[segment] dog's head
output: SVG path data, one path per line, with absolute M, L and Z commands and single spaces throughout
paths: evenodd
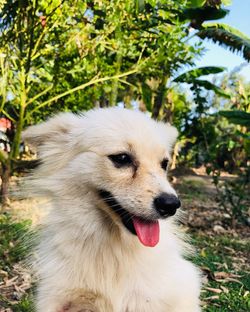
M 174 190 L 168 182 L 166 173 L 170 157 L 171 149 L 177 135 L 176 129 L 168 124 L 157 122 L 140 112 L 117 108 L 109 108 L 92 110 L 83 115 L 76 115 L 69 113 L 63 113 L 42 124 L 28 128 L 23 134 L 23 138 L 37 147 L 41 164 L 37 175 L 47 180 L 43 187 L 45 192 L 58 196 L 70 192 L 78 197 L 82 197 L 83 202 L 87 192 L 92 194 L 94 206 L 101 210 L 121 228 L 137 235 L 142 243 L 147 246 L 153 246 L 157 244 L 159 239 L 159 226 L 158 219 L 172 216 L 180 206 L 180 202 Z

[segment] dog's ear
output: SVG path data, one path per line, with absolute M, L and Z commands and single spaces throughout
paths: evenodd
M 175 143 L 178 136 L 178 132 L 176 128 L 168 123 L 162 123 L 162 125 L 164 129 L 164 131 L 166 135 L 167 144 L 170 150 L 171 149 L 172 149 Z
M 38 153 L 38 158 L 41 160 L 40 171 L 43 170 L 48 175 L 52 173 L 53 171 L 58 170 L 68 163 L 75 154 L 79 152 L 79 148 L 77 145 L 78 139 L 73 133 L 75 129 L 80 127 L 81 121 L 79 117 L 71 113 L 60 113 L 47 121 L 37 125 L 28 127 L 22 134 L 22 138 L 28 143 L 35 147 Z
M 167 126 L 167 131 L 169 135 L 170 141 L 171 146 L 173 146 L 177 139 L 178 135 L 178 131 L 175 127 L 170 125 L 170 124 L 165 125 Z
M 67 136 L 75 125 L 79 117 L 71 113 L 61 113 L 51 118 L 47 121 L 37 125 L 31 126 L 22 132 L 22 139 L 28 143 L 39 149 L 39 147 L 50 142 L 54 143 L 66 140 Z

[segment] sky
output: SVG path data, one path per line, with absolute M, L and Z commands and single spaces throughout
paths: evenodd
M 222 66 L 227 67 L 229 71 L 230 71 L 239 66 L 243 63 L 246 63 L 246 66 L 244 66 L 240 72 L 246 79 L 248 81 L 250 81 L 250 63 L 247 64 L 242 55 L 234 53 L 209 41 L 205 40 L 205 45 L 206 51 L 201 60 L 196 62 L 196 66 Z M 250 37 L 250 0 L 233 0 L 231 6 L 225 7 L 230 10 L 229 14 L 224 18 L 217 21 L 219 22 L 227 24 L 236 28 Z

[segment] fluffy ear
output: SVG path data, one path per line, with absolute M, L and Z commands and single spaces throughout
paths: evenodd
M 176 128 L 168 123 L 166 123 L 160 122 L 161 129 L 161 133 L 163 134 L 164 141 L 166 144 L 169 150 L 170 151 L 173 147 L 175 143 L 178 136 L 178 132 Z
M 61 113 L 54 117 L 53 117 L 47 121 L 37 125 L 28 127 L 27 129 L 23 131 L 22 135 L 22 139 L 32 145 L 36 148 L 49 142 L 54 143 L 66 140 L 67 134 L 69 134 L 74 126 L 79 117 L 71 113 Z
M 167 129 L 167 133 L 170 146 L 171 146 L 172 148 L 175 143 L 178 136 L 178 130 L 173 126 L 171 126 L 168 122 L 165 126 Z
M 75 154 L 79 152 L 79 148 L 77 146 L 77 140 L 76 136 L 72 134 L 73 130 L 79 127 L 80 118 L 78 116 L 71 113 L 61 113 L 56 116 L 41 124 L 29 127 L 22 133 L 22 137 L 25 141 L 29 143 L 35 147 L 38 153 L 38 157 L 41 161 L 41 165 L 39 167 L 40 173 L 43 172 L 44 176 L 49 175 L 58 170 L 68 163 Z

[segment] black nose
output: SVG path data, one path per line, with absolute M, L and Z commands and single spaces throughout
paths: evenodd
M 176 213 L 177 207 L 178 209 L 181 205 L 181 203 L 179 199 L 175 195 L 166 193 L 163 193 L 154 199 L 154 206 L 155 208 L 162 217 L 165 217 L 172 216 Z

